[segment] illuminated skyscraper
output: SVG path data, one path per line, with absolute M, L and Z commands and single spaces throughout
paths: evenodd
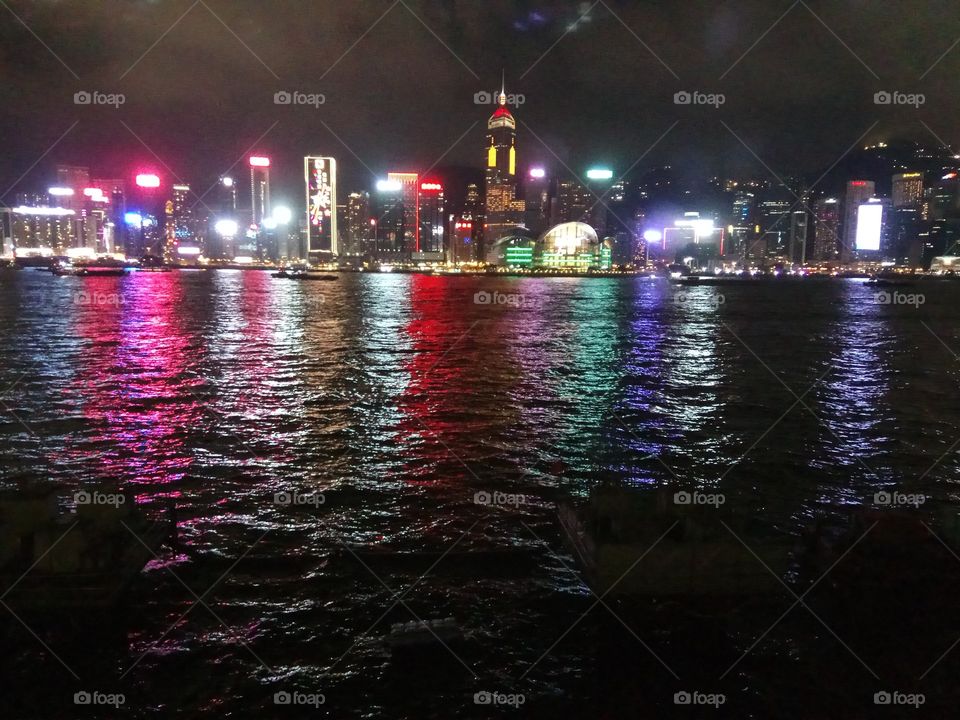
M 346 255 L 362 255 L 368 252 L 368 241 L 372 236 L 370 221 L 370 197 L 368 192 L 350 193 L 347 199 L 346 214 L 346 225 L 345 246 L 341 251 Z
M 403 216 L 401 233 L 397 249 L 408 254 L 419 251 L 419 230 L 418 209 L 419 187 L 419 174 L 410 172 L 388 172 L 388 182 L 400 183 L 400 200 L 402 204 L 402 212 Z
M 839 257 L 840 204 L 837 198 L 827 197 L 817 201 L 814 208 L 814 246 L 813 259 L 817 261 L 833 261 Z
M 516 149 L 516 120 L 506 107 L 507 97 L 503 87 L 498 99 L 498 107 L 487 122 L 486 169 L 486 193 L 485 242 L 488 247 L 497 239 L 515 226 L 522 223 L 525 203 L 517 198 L 516 168 L 517 164 Z
M 550 226 L 570 222 L 588 222 L 593 197 L 588 189 L 580 183 L 574 180 L 560 180 L 557 184 L 557 193 L 551 217 Z
M 331 157 L 306 156 L 304 162 L 307 215 L 307 254 L 326 253 L 336 255 L 339 251 L 338 245 L 337 208 L 337 183 L 336 160 Z
M 270 188 L 270 159 L 262 156 L 251 156 L 249 160 L 251 176 L 251 223 L 255 225 L 260 226 L 264 218 L 270 217 L 271 213 Z
M 418 253 L 428 260 L 441 260 L 444 250 L 445 216 L 444 189 L 441 183 L 431 180 L 420 183 L 419 190 L 417 211 L 418 225 Z
M 892 202 L 894 208 L 911 207 L 918 207 L 923 198 L 923 174 L 919 172 L 893 174 L 892 181 Z
M 523 185 L 524 189 L 525 215 L 524 223 L 531 232 L 538 236 L 548 229 L 549 217 L 550 181 L 542 167 L 530 168 L 525 178 Z
M 853 258 L 853 254 L 856 247 L 856 232 L 859 207 L 875 194 L 875 185 L 874 181 L 858 180 L 852 180 L 847 183 L 844 201 L 844 217 L 842 243 L 840 250 L 840 258 L 842 262 L 850 262 Z

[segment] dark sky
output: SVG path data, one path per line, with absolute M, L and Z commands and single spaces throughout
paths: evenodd
M 501 69 L 506 68 L 508 91 L 525 94 L 526 103 L 518 109 L 520 160 L 582 171 L 590 163 L 607 163 L 621 173 L 646 153 L 638 168 L 664 163 L 704 173 L 770 175 L 764 164 L 780 176 L 826 169 L 854 143 L 905 135 L 933 144 L 958 142 L 960 45 L 960 3 L 953 1 L 840 0 L 832 2 L 769 0 L 681 2 L 542 2 L 531 0 L 198 0 L 5 0 L 0 7 L 0 138 L 0 192 L 46 188 L 56 161 L 90 165 L 96 175 L 129 177 L 138 166 L 159 168 L 166 181 L 185 180 L 201 190 L 245 156 L 249 148 L 274 156 L 275 194 L 299 201 L 303 154 L 332 154 L 341 161 L 342 189 L 368 188 L 373 175 L 389 170 L 481 162 L 485 121 L 492 107 L 474 105 L 474 93 L 499 86 Z M 80 90 L 125 94 L 121 108 L 75 105 L 72 96 Z M 319 108 L 274 105 L 275 92 L 323 93 L 327 101 Z M 724 94 L 722 107 L 675 105 L 673 94 L 682 90 Z M 878 90 L 924 94 L 921 107 L 875 105 Z

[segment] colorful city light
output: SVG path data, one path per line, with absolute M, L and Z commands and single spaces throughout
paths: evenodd
M 608 180 L 613 178 L 613 171 L 605 168 L 592 168 L 587 171 L 586 176 L 588 179 L 595 180 Z
M 228 219 L 221 219 L 215 223 L 215 229 L 218 234 L 223 237 L 235 237 L 239 229 L 238 223 L 234 220 Z
M 271 163 L 270 159 L 268 157 L 260 156 L 251 156 L 249 159 L 249 163 L 251 167 L 269 167 Z
M 441 184 L 432 182 L 426 182 L 422 183 L 420 187 L 421 191 L 440 191 L 443 189 Z
M 273 221 L 279 224 L 287 224 L 291 222 L 293 217 L 292 211 L 289 207 L 283 206 L 278 206 L 274 208 L 273 207 L 272 216 Z
M 225 177 L 220 180 L 224 187 L 230 188 L 234 186 L 234 181 L 232 177 Z
M 143 217 L 140 213 L 134 212 L 126 212 L 124 215 L 124 222 L 129 225 L 136 226 L 140 225 L 143 221 Z
M 544 178 L 546 176 L 546 172 L 544 168 L 537 167 L 530 169 L 529 174 L 531 178 L 540 179 Z
M 645 241 L 649 243 L 653 243 L 660 242 L 663 238 L 663 234 L 661 231 L 654 229 L 648 229 L 643 233 L 643 237 Z
M 13 214 L 17 214 L 43 216 L 65 216 L 74 214 L 74 210 L 56 207 L 39 207 L 19 206 L 12 209 Z
M 400 181 L 394 180 L 379 180 L 376 184 L 376 189 L 380 192 L 399 192 L 402 188 Z
M 160 179 L 158 175 L 150 173 L 143 173 L 136 176 L 136 185 L 143 188 L 158 188 L 160 185 Z
M 64 187 L 52 187 L 48 189 L 48 194 L 52 196 L 61 197 L 68 197 L 74 195 L 74 191 L 72 188 Z

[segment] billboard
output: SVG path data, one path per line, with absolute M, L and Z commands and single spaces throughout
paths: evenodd
M 855 240 L 856 251 L 879 251 L 880 247 L 883 212 L 883 206 L 879 203 L 869 203 L 860 205 L 858 209 Z
M 312 253 L 323 252 L 337 253 L 337 229 L 336 160 L 331 157 L 306 156 L 305 161 L 305 175 L 307 218 L 307 250 Z

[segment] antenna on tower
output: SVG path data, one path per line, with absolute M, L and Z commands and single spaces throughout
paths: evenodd
M 505 79 L 505 70 L 502 69 L 502 79 L 501 92 L 498 99 L 501 106 L 506 106 Z

